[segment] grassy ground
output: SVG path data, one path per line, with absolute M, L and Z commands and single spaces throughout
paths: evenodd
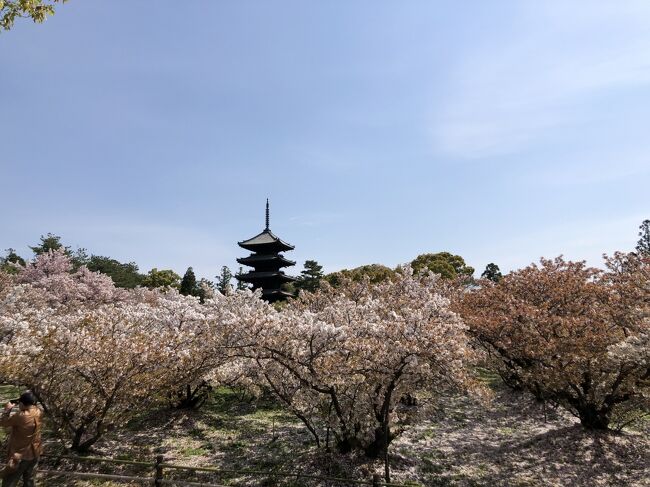
M 437 412 L 408 429 L 391 447 L 392 481 L 428 486 L 650 486 L 650 442 L 648 425 L 623 433 L 587 433 L 570 417 L 560 411 L 546 411 L 528 397 L 508 391 L 491 375 L 485 373 L 484 380 L 496 390 L 492 406 L 486 408 L 461 397 L 447 397 Z M 158 454 L 164 454 L 166 462 L 191 466 L 215 466 L 227 469 L 258 469 L 273 473 L 292 472 L 365 479 L 382 470 L 381 462 L 372 463 L 360 457 L 329 454 L 314 447 L 304 427 L 270 400 L 253 401 L 229 389 L 219 389 L 200 411 L 156 411 L 131 423 L 125 430 L 113 433 L 99 443 L 94 454 L 124 459 L 151 461 Z M 303 479 L 231 474 L 193 476 L 183 472 L 182 477 L 187 480 L 202 480 L 236 486 L 268 486 L 344 485 L 312 482 Z M 42 479 L 40 485 L 87 487 L 119 485 L 100 481 L 75 481 L 60 479 Z M 138 475 L 151 475 L 150 469 L 79 466 L 78 469 L 111 472 L 117 471 Z M 17 395 L 15 389 L 0 386 L 0 398 Z M 68 463 L 64 468 L 76 468 Z M 58 447 L 50 444 L 51 451 Z

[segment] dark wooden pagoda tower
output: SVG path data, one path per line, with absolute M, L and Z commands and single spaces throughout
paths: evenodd
M 238 280 L 252 284 L 252 289 L 262 288 L 262 298 L 269 302 L 273 302 L 291 297 L 292 294 L 281 289 L 284 283 L 295 281 L 294 277 L 286 275 L 281 269 L 285 267 L 294 266 L 295 262 L 285 258 L 280 252 L 293 250 L 294 246 L 282 241 L 269 230 L 269 204 L 267 198 L 266 207 L 266 225 L 264 230 L 259 234 L 247 240 L 238 243 L 239 246 L 252 252 L 248 257 L 238 258 L 236 262 L 253 268 L 253 271 L 237 276 Z

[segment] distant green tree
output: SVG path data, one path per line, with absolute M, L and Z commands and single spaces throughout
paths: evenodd
M 236 288 L 238 291 L 249 289 L 249 288 L 248 284 L 244 281 L 243 281 L 238 278 L 244 274 L 245 274 L 243 267 L 240 266 L 236 274 L 237 281 Z
M 292 296 L 297 296 L 298 290 L 295 286 L 295 282 L 285 282 L 280 285 L 280 289 L 285 292 L 290 294 Z M 282 299 L 282 300 L 277 301 L 273 304 L 278 303 L 286 303 L 286 300 Z
M 68 0 L 0 0 L 0 32 L 3 30 L 10 30 L 12 27 L 16 18 L 30 18 L 36 23 L 41 23 L 49 16 L 53 15 L 55 11 L 55 3 L 64 3 Z
M 333 273 L 327 274 L 323 279 L 333 286 L 338 286 L 343 278 L 350 279 L 354 281 L 361 281 L 367 277 L 371 283 L 379 283 L 390 279 L 395 275 L 395 271 L 381 264 L 370 264 L 351 269 L 344 269 Z
M 87 266 L 90 271 L 97 271 L 110 276 L 116 286 L 122 288 L 134 288 L 143 284 L 145 276 L 139 273 L 138 265 L 133 262 L 122 263 L 114 259 L 103 256 L 93 255 L 88 259 Z
M 63 249 L 67 255 L 73 255 L 69 246 L 64 246 L 61 242 L 61 237 L 48 232 L 46 236 L 41 235 L 40 240 L 40 244 L 34 246 L 30 246 L 30 248 L 36 255 L 40 255 L 47 252 L 56 250 Z
M 24 266 L 26 262 L 23 258 L 18 255 L 13 248 L 8 248 L 10 249 L 6 249 L 6 254 L 4 257 L 0 257 L 0 269 L 10 274 L 14 274 L 18 272 L 18 270 L 15 265 L 19 265 Z
M 231 270 L 226 266 L 221 267 L 221 272 L 216 278 L 216 286 L 218 291 L 223 294 L 227 294 L 231 291 L 232 287 L 230 282 L 231 282 L 233 276 Z
M 486 267 L 484 271 L 481 275 L 481 277 L 492 281 L 497 282 L 502 279 L 503 276 L 497 264 L 489 263 Z
M 198 286 L 195 274 L 193 271 L 192 267 L 188 267 L 181 281 L 179 293 L 186 296 L 190 295 L 194 296 L 198 296 Z
M 74 268 L 77 269 L 85 264 L 87 266 L 90 261 L 90 257 L 87 252 L 86 248 L 78 248 L 70 254 L 72 263 Z
M 64 246 L 61 242 L 61 237 L 48 232 L 46 236 L 41 235 L 39 244 L 35 246 L 29 246 L 36 256 L 48 252 L 62 249 L 71 259 L 74 268 L 77 269 L 82 266 L 88 264 L 89 258 L 87 251 L 83 248 L 78 248 L 73 252 L 70 246 Z
M 142 285 L 152 289 L 155 288 L 165 287 L 178 288 L 180 284 L 180 276 L 171 270 L 159 270 L 154 268 L 143 278 Z
M 474 272 L 474 268 L 466 265 L 465 261 L 461 256 L 452 254 L 448 252 L 441 252 L 437 253 L 432 253 L 422 254 L 417 257 L 411 263 L 412 268 L 416 272 L 427 269 L 447 279 L 453 279 L 459 276 L 464 276 L 471 277 Z
M 307 260 L 304 264 L 304 269 L 297 281 L 294 282 L 294 288 L 297 290 L 302 290 L 310 292 L 315 292 L 320 287 L 320 283 L 324 276 L 321 264 L 320 266 L 316 260 Z
M 644 255 L 650 255 L 650 219 L 645 219 L 642 223 L 639 228 L 640 230 L 638 234 L 640 238 L 639 239 L 636 248 L 637 253 Z

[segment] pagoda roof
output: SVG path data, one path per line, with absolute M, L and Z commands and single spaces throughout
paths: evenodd
M 257 235 L 245 241 L 238 242 L 239 246 L 248 250 L 255 251 L 275 250 L 279 251 L 294 250 L 294 246 L 283 241 L 271 232 L 267 227 L 266 229 Z
M 250 255 L 250 256 L 242 258 L 237 258 L 237 262 L 245 265 L 254 266 L 258 264 L 269 263 L 279 263 L 281 267 L 288 266 L 293 266 L 296 262 L 285 258 L 284 256 L 277 254 L 269 255 L 255 254 Z
M 286 298 L 292 298 L 296 296 L 289 292 L 281 290 L 275 289 L 271 290 L 263 290 L 262 293 L 263 297 L 270 301 L 274 301 Z
M 237 276 L 237 280 L 248 282 L 253 282 L 261 280 L 270 280 L 279 278 L 279 280 L 286 282 L 294 281 L 298 280 L 295 277 L 287 275 L 281 271 L 254 271 L 241 275 Z

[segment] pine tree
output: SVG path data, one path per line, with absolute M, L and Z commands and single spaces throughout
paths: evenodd
M 70 247 L 66 246 L 64 247 L 61 241 L 61 237 L 53 234 L 49 233 L 45 236 L 41 235 L 40 240 L 40 244 L 35 246 L 30 246 L 30 249 L 37 255 L 41 254 L 46 253 L 51 250 L 60 250 L 62 247 L 67 255 L 71 255 Z
M 216 277 L 217 281 L 216 282 L 217 289 L 223 294 L 227 294 L 231 291 L 232 287 L 230 283 L 233 276 L 231 270 L 226 266 L 221 267 L 221 273 Z
M 0 269 L 6 272 L 11 274 L 15 274 L 18 270 L 16 266 L 17 265 L 25 266 L 25 260 L 17 254 L 13 248 L 8 248 L 10 249 L 6 249 L 7 254 L 3 257 L 0 257 Z
M 198 295 L 198 288 L 195 274 L 194 273 L 192 267 L 188 267 L 188 268 L 181 281 L 180 288 L 180 294 L 187 296 L 189 295 L 196 296 Z
M 89 264 L 89 256 L 85 248 L 77 248 L 77 250 L 73 252 L 70 246 L 64 246 L 61 242 L 61 237 L 48 232 L 46 236 L 41 235 L 40 240 L 40 244 L 35 246 L 29 246 L 36 256 L 48 252 L 62 249 L 66 255 L 70 257 L 75 270 L 82 266 Z
M 243 281 L 238 278 L 244 274 L 245 274 L 243 267 L 240 266 L 239 269 L 236 274 L 237 280 L 236 289 L 239 291 L 249 289 L 248 284 L 244 281 Z
M 503 276 L 497 264 L 489 263 L 486 267 L 484 271 L 481 275 L 482 278 L 485 278 L 494 282 L 497 282 L 502 279 Z
M 123 263 L 109 257 L 104 256 L 92 255 L 88 260 L 86 265 L 89 270 L 93 271 L 97 271 L 110 276 L 117 287 L 126 288 L 134 288 L 142 284 L 145 276 L 139 273 L 139 268 L 135 262 Z
M 650 219 L 645 219 L 642 223 L 639 228 L 640 230 L 638 234 L 640 238 L 639 239 L 636 248 L 637 253 L 644 255 L 650 255 Z
M 295 282 L 295 286 L 298 290 L 302 290 L 310 292 L 315 292 L 320 286 L 320 281 L 323 279 L 324 275 L 322 266 L 318 264 L 316 260 L 307 260 L 304 265 L 304 269 L 301 273 L 299 280 Z

